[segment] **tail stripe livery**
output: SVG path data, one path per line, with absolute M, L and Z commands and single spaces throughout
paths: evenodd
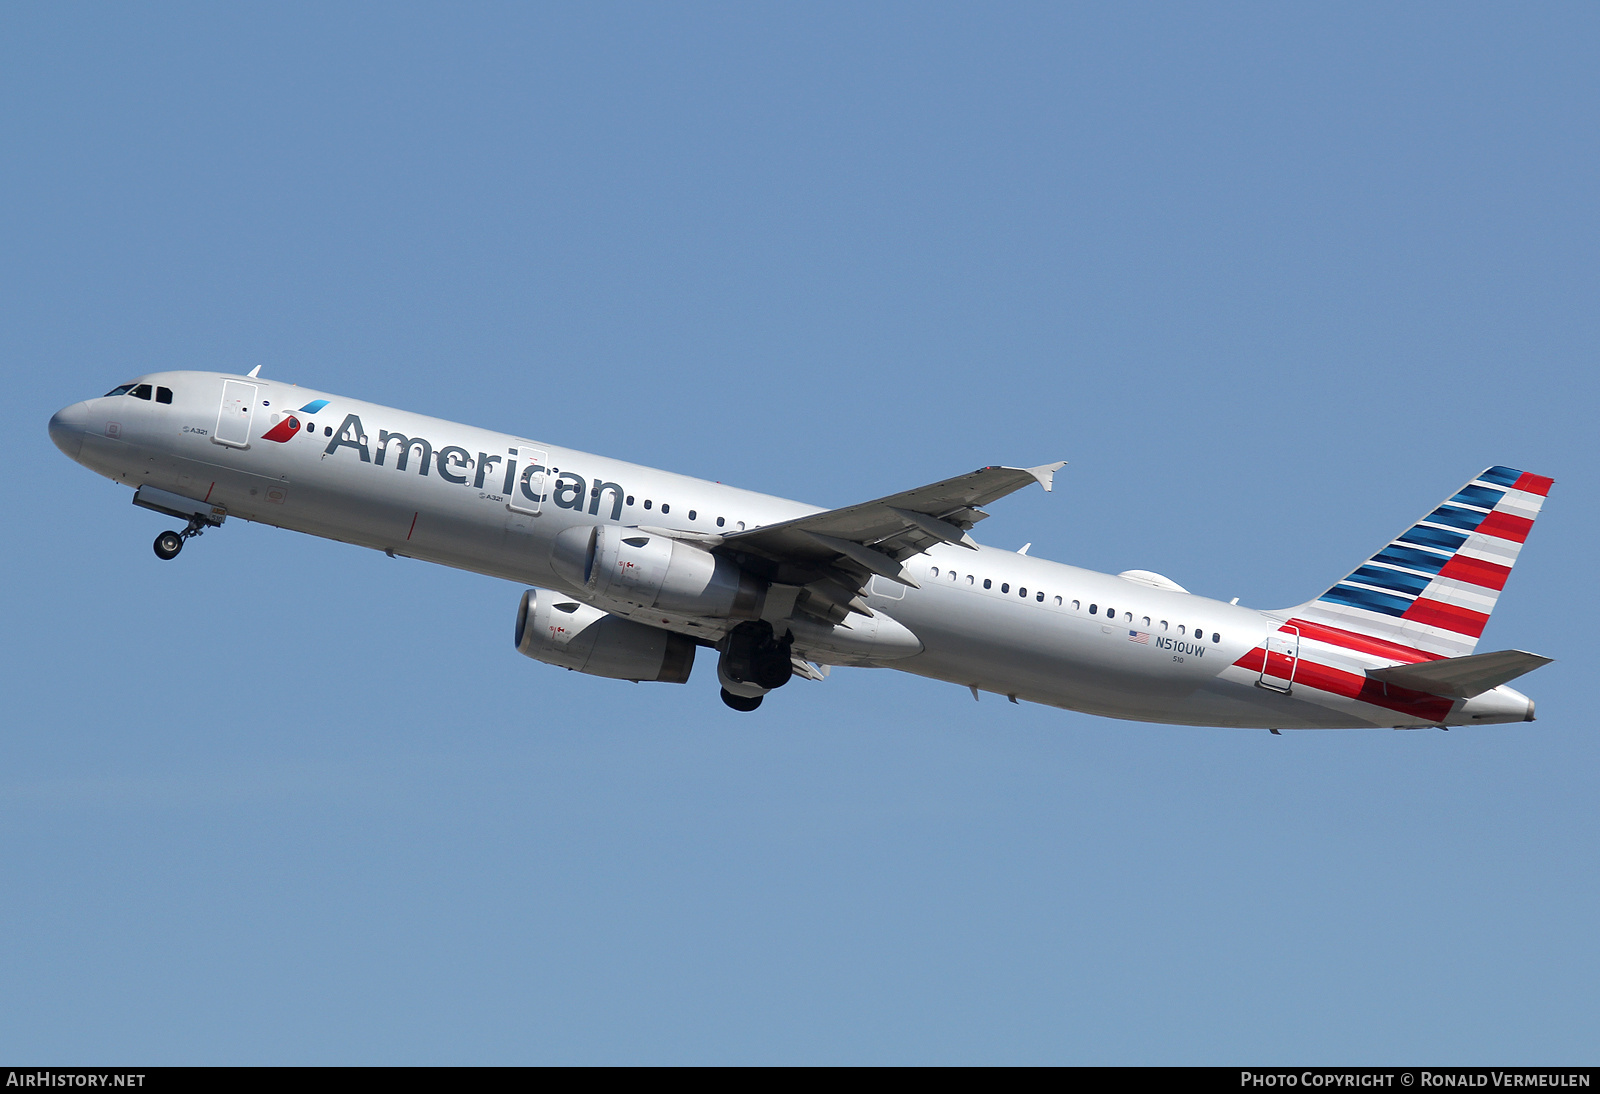
M 1497 465 L 1486 470 L 1320 597 L 1296 610 L 1293 622 L 1379 642 L 1399 659 L 1411 661 L 1460 656 L 1472 653 L 1554 480 Z M 1370 642 L 1335 642 L 1363 650 Z
M 1359 672 L 1320 663 L 1302 655 L 1296 669 L 1295 686 L 1316 689 L 1432 722 L 1440 722 L 1446 718 L 1454 705 L 1454 700 L 1430 693 L 1382 683 Z M 1252 673 L 1261 673 L 1269 656 L 1263 647 L 1259 646 L 1239 658 L 1235 665 Z M 1287 671 L 1286 666 L 1279 666 L 1280 671 Z M 1272 653 L 1275 662 L 1280 656 Z

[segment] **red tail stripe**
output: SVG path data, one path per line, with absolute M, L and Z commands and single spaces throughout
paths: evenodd
M 1542 496 L 1547 496 L 1554 480 L 1548 477 L 1536 475 L 1529 473 L 1523 473 L 1514 485 L 1514 489 L 1535 493 Z
M 1498 591 L 1503 589 L 1511 571 L 1510 567 L 1457 554 L 1451 558 L 1439 572 L 1438 577 L 1465 582 Z
M 1431 722 L 1440 722 L 1448 715 L 1454 704 L 1453 700 L 1377 682 L 1360 673 L 1354 673 L 1315 663 L 1302 657 L 1295 669 L 1293 686 L 1311 688 L 1378 706 Z M 1263 647 L 1256 647 L 1235 662 L 1236 667 L 1260 673 L 1266 655 Z M 1289 658 L 1273 655 L 1272 664 L 1276 676 L 1288 677 Z
M 1364 674 L 1351 673 L 1302 660 L 1294 682 L 1430 721 L 1443 721 L 1454 705 L 1453 700 L 1384 684 L 1370 679 Z
M 1475 638 L 1480 636 L 1489 618 L 1487 614 L 1462 607 L 1419 597 L 1401 618 L 1438 627 Z
M 1476 529 L 1476 533 L 1494 536 L 1520 543 L 1525 542 L 1534 521 L 1506 513 L 1497 511 L 1490 513 Z
M 1441 659 L 1441 655 L 1431 653 L 1390 641 L 1296 618 L 1289 621 L 1287 625 L 1297 628 L 1303 637 L 1347 649 L 1407 663 Z

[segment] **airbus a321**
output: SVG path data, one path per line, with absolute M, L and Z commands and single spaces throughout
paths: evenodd
M 1456 726 L 1533 720 L 1534 703 L 1507 683 L 1551 659 L 1517 650 L 1478 653 L 1475 648 L 1549 489 L 1548 477 L 1499 466 L 1486 468 L 1326 591 L 1293 608 L 1258 610 L 1197 596 L 1159 574 L 1135 569 L 1111 576 L 977 543 L 971 533 L 992 503 L 1035 482 L 1048 491 L 1061 462 L 1028 468 L 992 466 L 874 500 L 830 510 L 262 378 L 187 370 L 152 374 L 61 410 L 48 423 L 52 441 L 71 459 L 133 490 L 133 503 L 185 522 L 155 538 L 155 554 L 172 560 L 187 540 L 236 517 L 498 577 L 524 585 L 514 632 L 516 650 L 549 665 L 620 680 L 686 683 L 700 650 L 713 651 L 723 702 L 746 712 L 795 678 L 822 681 L 834 665 L 894 668 L 982 692 L 1115 718 L 1206 726 L 1281 729 Z

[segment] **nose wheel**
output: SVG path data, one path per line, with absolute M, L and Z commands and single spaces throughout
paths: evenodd
M 192 518 L 183 531 L 166 531 L 157 536 L 153 544 L 154 553 L 162 560 L 171 560 L 179 554 L 186 540 L 202 534 L 206 523 L 198 517 Z

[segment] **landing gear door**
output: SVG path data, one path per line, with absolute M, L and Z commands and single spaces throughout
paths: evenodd
M 1258 686 L 1286 694 L 1290 694 L 1297 669 L 1300 637 L 1298 628 L 1289 626 L 1270 635 L 1265 642 L 1266 652 Z
M 253 416 L 258 390 L 257 385 L 225 379 L 218 419 L 212 438 L 214 443 L 243 449 L 249 447 Z
M 546 452 L 541 446 L 529 441 L 518 441 L 513 450 L 508 450 L 508 459 L 516 460 L 514 474 L 508 476 L 510 483 L 507 504 L 508 509 L 514 512 L 535 516 L 539 515 L 546 496 L 545 486 L 548 478 L 548 472 L 544 465 Z

